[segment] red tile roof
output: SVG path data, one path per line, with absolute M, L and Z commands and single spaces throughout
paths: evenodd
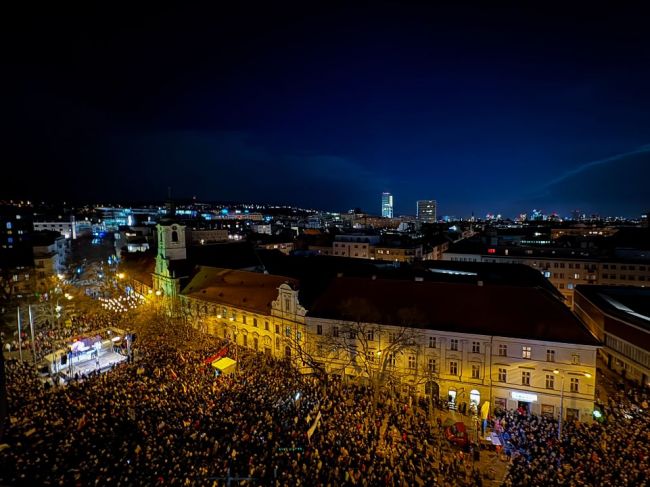
M 182 295 L 192 298 L 244 309 L 263 314 L 270 314 L 272 301 L 278 298 L 278 287 L 285 282 L 295 289 L 298 285 L 298 281 L 287 277 L 251 272 L 228 269 L 201 266 L 189 283 L 181 292 Z
M 544 291 L 533 288 L 502 286 L 481 286 L 469 284 L 405 281 L 341 277 L 333 280 L 308 311 L 308 316 L 335 319 L 364 321 L 397 326 L 406 324 L 420 328 L 436 330 L 589 345 L 600 345 L 598 341 L 564 304 Z M 357 309 L 351 312 L 344 305 L 354 301 Z

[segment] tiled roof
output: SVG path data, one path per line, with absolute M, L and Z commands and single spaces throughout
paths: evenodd
M 180 293 L 188 297 L 248 310 L 259 313 L 270 314 L 271 302 L 278 298 L 278 287 L 285 282 L 295 289 L 298 284 L 297 280 L 281 276 L 221 268 L 205 267 L 201 266 L 186 287 Z
M 589 345 L 600 345 L 597 340 L 566 306 L 547 293 L 534 288 L 503 286 L 480 286 L 476 285 L 341 277 L 333 280 L 308 311 L 308 316 L 334 319 L 367 321 L 390 325 L 406 325 L 435 330 Z M 345 302 L 357 304 L 355 311 L 346 310 Z

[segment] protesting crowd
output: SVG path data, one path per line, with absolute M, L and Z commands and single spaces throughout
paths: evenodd
M 2 333 L 2 341 L 6 352 L 13 352 L 18 351 L 21 346 L 22 350 L 26 354 L 34 350 L 36 354 L 36 361 L 38 361 L 48 354 L 64 346 L 66 341 L 72 337 L 82 335 L 93 330 L 105 329 L 106 327 L 111 326 L 112 320 L 108 314 L 105 313 L 101 314 L 83 314 L 71 318 L 67 327 L 58 326 L 55 321 L 46 320 L 35 329 L 33 344 L 28 324 L 21 330 L 20 343 L 17 331 L 10 339 Z
M 606 421 L 602 423 L 595 421 L 590 424 L 573 421 L 565 422 L 560 442 L 557 440 L 558 424 L 556 420 L 507 412 L 502 420 L 505 425 L 505 436 L 509 438 L 515 450 L 509 470 L 504 484 L 509 487 L 522 486 L 603 486 L 642 487 L 650 485 L 650 413 L 645 395 L 628 388 L 627 393 L 619 392 L 602 406 Z
M 361 386 L 331 382 L 325 391 L 315 378 L 302 376 L 285 361 L 279 361 L 258 353 L 240 353 L 236 375 L 215 377 L 213 369 L 203 361 L 222 345 L 210 342 L 197 349 L 180 351 L 155 338 L 142 345 L 139 361 L 125 363 L 104 374 L 95 373 L 61 387 L 45 388 L 31 366 L 12 359 L 6 363 L 11 421 L 0 452 L 0 485 L 228 485 L 229 479 L 243 485 L 285 486 L 308 485 L 336 486 L 481 485 L 480 475 L 461 454 L 440 449 L 438 426 L 431 427 L 425 413 L 404 403 L 390 399 L 375 409 L 370 391 Z
M 394 395 L 375 405 L 372 391 L 362 385 L 330 380 L 326 387 L 315 378 L 299 374 L 287 361 L 277 360 L 260 353 L 239 350 L 236 374 L 217 376 L 205 359 L 224 349 L 224 343 L 213 337 L 204 337 L 200 345 L 186 349 L 171 346 L 165 337 L 152 335 L 140 341 L 137 361 L 117 365 L 107 373 L 95 372 L 61 386 L 47 387 L 31 365 L 14 359 L 6 362 L 10 424 L 0 447 L 0 485 L 93 485 L 97 486 L 184 485 L 319 486 L 483 486 L 485 479 L 471 457 L 442 440 L 442 429 L 420 405 Z M 510 463 L 504 486 L 645 486 L 649 477 L 650 425 L 645 396 L 631 396 L 621 393 L 602 406 L 608 422 L 589 424 L 566 421 L 561 443 L 557 441 L 558 421 L 520 411 L 504 411 L 492 424 L 505 442 Z M 100 318 L 85 317 L 74 324 L 76 332 L 111 325 Z

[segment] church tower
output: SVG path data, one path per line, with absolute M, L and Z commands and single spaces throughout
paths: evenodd
M 187 259 L 186 238 L 186 227 L 177 223 L 165 223 L 161 222 L 156 226 L 158 239 L 158 251 L 156 257 L 156 262 L 155 271 L 153 277 L 155 290 L 160 290 L 163 295 L 173 297 L 177 296 L 180 291 L 180 281 L 181 275 L 176 275 L 175 264 Z

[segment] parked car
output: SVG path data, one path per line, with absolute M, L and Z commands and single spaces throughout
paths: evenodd
M 452 443 L 461 447 L 466 447 L 469 443 L 469 437 L 466 428 L 465 424 L 462 422 L 456 422 L 455 424 L 448 426 L 445 430 L 445 435 L 448 441 Z

